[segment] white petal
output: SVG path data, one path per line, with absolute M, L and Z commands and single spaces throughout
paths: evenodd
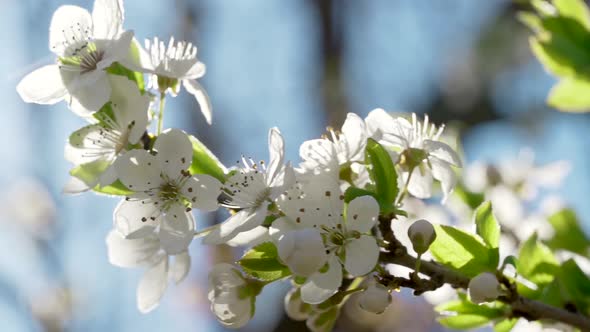
M 154 145 L 154 150 L 157 151 L 157 156 L 164 173 L 173 179 L 178 177 L 181 175 L 181 171 L 187 170 L 191 165 L 193 153 L 192 145 L 186 133 L 178 129 L 168 129 L 159 135 Z
M 366 132 L 365 123 L 359 116 L 353 113 L 348 113 L 347 117 L 342 127 L 342 134 L 344 138 L 345 148 L 345 159 L 348 161 L 355 161 L 364 160 L 364 150 L 367 139 L 365 133 Z
M 85 9 L 77 6 L 65 5 L 60 7 L 55 11 L 51 20 L 49 32 L 49 44 L 50 50 L 58 55 L 64 55 L 64 52 L 68 46 L 72 45 L 73 38 L 84 41 L 84 35 L 91 34 L 93 25 L 90 13 Z
M 446 144 L 438 141 L 429 140 L 425 140 L 424 143 L 425 150 L 427 151 L 432 155 L 457 167 L 462 167 L 462 163 L 460 158 L 456 152 L 452 148 Z
M 137 192 L 146 190 L 157 187 L 160 183 L 160 172 L 158 163 L 156 158 L 147 151 L 136 149 L 127 152 L 115 160 L 114 166 L 117 174 L 122 183 L 126 185 L 129 189 Z
M 169 272 L 173 280 L 177 284 L 183 281 L 189 273 L 191 265 L 191 259 L 188 251 L 186 251 L 174 256 L 174 261 Z
M 24 77 L 17 86 L 17 91 L 22 99 L 27 103 L 48 104 L 53 104 L 61 100 L 66 96 L 67 92 L 62 80 L 59 68 L 57 65 L 47 65 L 36 70 Z
M 153 233 L 156 227 L 160 222 L 160 211 L 154 204 L 148 203 L 147 204 L 141 200 L 128 200 L 122 199 L 115 209 L 113 216 L 115 229 L 123 236 L 127 238 L 134 238 L 143 237 Z
M 326 139 L 315 139 L 303 142 L 299 151 L 300 156 L 304 161 L 301 165 L 304 169 L 312 170 L 318 168 L 333 170 L 338 170 L 338 162 L 336 149 L 333 142 Z
M 108 68 L 113 62 L 120 61 L 126 59 L 131 51 L 131 44 L 133 40 L 134 36 L 133 31 L 124 31 L 117 39 L 111 40 L 95 40 L 95 45 L 96 43 L 98 49 L 104 50 L 104 54 L 102 59 L 98 62 L 96 66 L 98 70 L 104 70 Z
M 206 71 L 206 67 L 202 62 L 198 61 L 186 72 L 186 73 L 183 78 L 184 79 L 197 79 L 205 75 Z
M 278 241 L 280 237 L 290 231 L 297 229 L 295 225 L 289 218 L 285 217 L 280 217 L 272 222 L 271 226 L 268 230 L 269 234 L 274 241 Z
M 81 180 L 75 177 L 71 176 L 67 182 L 62 189 L 63 194 L 79 194 L 83 192 L 85 192 L 91 189 L 88 185 Z
M 146 94 L 142 95 L 139 91 L 137 84 L 124 76 L 114 75 L 109 75 L 109 79 L 112 89 L 110 100 L 111 101 L 116 123 L 119 125 L 120 129 L 125 130 L 131 125 L 133 126 L 129 134 L 128 141 L 132 144 L 137 143 L 145 131 L 148 123 L 148 116 L 147 114 L 150 102 L 150 97 Z
M 385 110 L 378 108 L 379 109 L 372 110 L 365 119 L 366 125 L 367 134 L 372 138 L 378 141 L 382 139 L 384 132 L 388 128 L 394 128 L 394 120 L 392 116 L 388 114 Z
M 118 177 L 118 176 L 113 165 L 110 165 L 99 177 L 98 181 L 98 185 L 102 187 L 110 185 L 116 181 Z
M 94 26 L 94 38 L 105 39 L 112 39 L 118 36 L 122 29 L 123 20 L 124 16 L 124 12 L 122 0 L 95 0 L 92 14 L 92 18 Z
M 66 147 L 64 156 L 66 160 L 77 165 L 93 162 L 98 160 L 107 161 L 115 156 L 116 144 L 112 142 L 108 139 L 106 139 L 105 135 L 111 135 L 108 129 L 105 129 L 104 126 L 97 124 L 93 124 L 81 128 L 72 133 L 69 138 Z
M 352 276 L 362 276 L 372 271 L 377 263 L 379 255 L 379 249 L 376 240 L 373 236 L 363 235 L 357 239 L 351 239 L 345 246 L 346 253 L 345 262 L 345 268 Z
M 228 304 L 212 302 L 211 309 L 216 316 L 220 323 L 229 328 L 237 329 L 246 325 L 253 315 L 252 309 L 253 307 L 252 298 L 248 298 Z
M 447 162 L 434 157 L 430 157 L 429 161 L 432 167 L 432 173 L 434 178 L 440 181 L 443 194 L 443 203 L 448 196 L 454 188 L 456 184 L 457 178 L 455 173 L 451 167 Z
M 284 166 L 276 177 L 271 185 L 270 189 L 271 191 L 269 197 L 273 200 L 286 191 L 294 185 L 296 181 L 296 177 L 295 172 L 289 161 L 289 163 Z
M 356 198 L 349 203 L 347 209 L 347 230 L 355 230 L 364 233 L 369 232 L 376 222 L 379 214 L 379 206 L 376 200 L 371 196 L 366 195 Z
M 149 269 L 140 280 L 137 291 L 137 303 L 139 311 L 143 313 L 146 313 L 156 308 L 159 304 L 159 302 L 163 295 L 167 287 L 168 265 L 168 259 L 166 255 L 162 260 Z
M 190 212 L 186 212 L 184 206 L 175 205 L 167 212 L 161 226 L 159 234 L 162 248 L 170 255 L 174 255 L 186 251 L 189 245 L 192 241 L 194 237 L 195 223 L 194 217 Z
M 342 268 L 336 256 L 331 256 L 328 262 L 329 266 L 328 270 L 324 273 L 317 272 L 309 277 L 308 281 L 301 287 L 301 297 L 304 302 L 311 304 L 318 304 L 323 302 L 336 293 L 342 282 Z
M 268 138 L 269 152 L 269 164 L 267 170 L 267 186 L 271 186 L 275 179 L 278 175 L 283 166 L 284 162 L 284 141 L 282 136 L 278 128 L 274 127 L 269 130 Z
M 418 198 L 422 199 L 431 197 L 432 183 L 433 181 L 431 172 L 429 168 L 423 167 L 419 167 L 414 170 L 411 178 L 408 188 L 409 193 Z M 407 173 L 403 173 L 404 181 L 407 179 Z
M 68 87 L 71 97 L 70 109 L 75 113 L 81 116 L 87 116 L 97 111 L 109 101 L 111 93 L 111 88 L 106 72 L 95 72 L 96 80 L 92 83 L 88 82 L 84 82 L 84 84 L 78 84 L 74 87 L 68 83 Z M 82 74 L 85 75 L 89 75 L 92 73 Z
M 287 265 L 294 275 L 307 277 L 318 271 L 326 262 L 327 258 L 326 250 L 324 244 L 321 234 L 315 229 L 307 228 L 288 232 L 279 239 L 277 248 L 280 259 Z
M 136 267 L 145 265 L 151 261 L 160 248 L 160 244 L 159 241 L 155 235 L 134 239 L 125 239 L 118 231 L 114 230 L 109 233 L 106 239 L 106 241 L 108 252 L 108 258 L 110 263 L 116 266 L 127 268 L 128 267 Z
M 192 79 L 186 79 L 182 81 L 183 85 L 187 91 L 194 96 L 198 103 L 201 111 L 207 123 L 207 124 L 211 125 L 212 121 L 212 105 L 209 97 L 205 90 L 196 80 Z
M 221 192 L 222 183 L 215 178 L 206 174 L 197 174 L 186 180 L 186 181 L 181 189 L 181 194 L 191 201 L 192 207 L 205 211 L 214 211 L 219 208 L 217 199 Z
M 249 209 L 244 209 L 229 218 L 204 237 L 203 242 L 205 244 L 222 244 L 236 236 L 240 232 L 245 232 L 253 229 L 262 224 L 266 215 L 265 211 L 258 211 L 260 210 L 253 211 Z
M 239 233 L 225 244 L 235 247 L 239 246 L 246 247 L 246 246 L 251 247 L 262 243 L 267 242 L 272 240 L 269 234 L 268 228 L 261 226 L 259 226 L 251 230 Z

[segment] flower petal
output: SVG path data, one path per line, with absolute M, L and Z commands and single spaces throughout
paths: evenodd
M 261 209 L 253 211 L 250 209 L 245 209 L 240 211 L 226 220 L 204 237 L 203 242 L 205 244 L 221 244 L 235 237 L 240 232 L 245 232 L 253 229 L 256 227 L 261 225 L 266 215 L 266 211 L 262 211 Z
M 98 49 L 104 50 L 104 54 L 101 60 L 97 64 L 97 70 L 104 70 L 111 66 L 112 63 L 118 61 L 124 61 L 128 57 L 130 52 L 132 52 L 131 47 L 133 41 L 134 35 L 133 31 L 124 31 L 117 39 L 111 40 L 95 40 L 95 45 L 96 43 Z
M 83 116 L 88 116 L 97 111 L 101 108 L 109 101 L 111 93 L 111 86 L 106 73 L 101 71 L 97 71 L 93 73 L 82 74 L 84 75 L 92 75 L 96 80 L 93 82 L 89 82 L 92 80 L 75 80 L 67 84 L 71 96 L 70 107 L 71 110 L 78 115 Z
M 246 325 L 252 317 L 254 305 L 253 304 L 254 299 L 249 297 L 248 298 L 239 300 L 228 304 L 213 302 L 211 304 L 211 311 L 213 312 L 220 323 L 225 326 L 233 329 L 237 329 Z
M 197 79 L 205 75 L 206 71 L 206 66 L 202 62 L 198 61 L 197 62 L 193 64 L 191 68 L 186 71 L 186 73 L 183 77 L 183 79 Z
M 111 130 L 99 124 L 93 124 L 81 128 L 72 133 L 69 138 L 66 146 L 64 155 L 65 159 L 74 164 L 77 165 L 89 163 L 98 160 L 108 160 L 115 156 L 116 143 L 112 142 L 110 138 L 106 140 L 106 135 L 112 136 L 113 134 Z
M 188 251 L 186 251 L 174 256 L 174 261 L 169 272 L 169 273 L 176 284 L 178 284 L 184 280 L 188 274 L 190 270 L 191 264 L 191 259 Z
M 361 238 L 350 240 L 345 246 L 346 254 L 344 265 L 347 271 L 354 276 L 362 276 L 372 271 L 377 263 L 379 255 L 379 249 L 376 240 L 373 236 L 365 235 L 361 235 Z
M 455 173 L 451 167 L 447 162 L 434 157 L 430 157 L 429 161 L 432 167 L 432 173 L 434 178 L 440 181 L 443 194 L 443 202 L 445 202 L 448 196 L 453 190 L 455 186 L 457 181 L 457 177 Z
M 269 163 L 267 169 L 267 175 L 266 182 L 269 188 L 278 176 L 280 172 L 283 167 L 284 161 L 284 141 L 282 136 L 278 128 L 274 127 L 269 130 L 268 138 L 269 152 Z
M 373 110 L 369 113 L 365 119 L 367 133 L 369 136 L 379 142 L 383 137 L 384 132 L 389 128 L 394 128 L 395 124 L 393 117 L 384 110 L 379 108 Z
M 205 90 L 196 80 L 192 79 L 186 79 L 181 82 L 187 91 L 187 92 L 193 95 L 197 101 L 199 105 L 201 112 L 206 120 L 207 124 L 211 125 L 212 121 L 212 105 L 209 97 Z
M 347 117 L 342 127 L 342 133 L 344 146 L 342 146 L 344 154 L 341 158 L 342 158 L 341 162 L 345 161 L 355 161 L 364 160 L 364 150 L 367 142 L 365 123 L 359 116 L 353 113 L 348 113 Z
M 160 217 L 161 213 L 157 207 L 153 204 L 145 202 L 141 200 L 130 200 L 122 199 L 114 211 L 114 227 L 121 235 L 127 238 L 137 238 L 146 236 L 153 233 L 156 227 L 161 222 Z
M 106 241 L 108 252 L 108 258 L 110 263 L 116 266 L 127 268 L 138 267 L 150 263 L 154 256 L 160 248 L 160 244 L 158 239 L 155 235 L 134 239 L 130 239 L 124 238 L 117 230 L 112 230 L 107 236 Z
M 241 246 L 242 247 L 252 247 L 265 242 L 273 240 L 270 238 L 268 228 L 262 226 L 258 226 L 251 230 L 239 233 L 234 237 L 226 242 L 227 245 L 235 247 Z
M 138 192 L 147 190 L 156 187 L 160 184 L 160 171 L 157 159 L 146 150 L 135 149 L 127 152 L 123 155 L 116 159 L 114 164 L 115 170 L 121 182 L 131 190 Z
M 301 163 L 301 167 L 310 170 L 318 168 L 333 170 L 338 170 L 338 162 L 336 149 L 333 142 L 326 139 L 315 139 L 303 142 L 300 148 L 299 153 L 304 162 Z
M 186 212 L 184 206 L 179 205 L 175 205 L 167 212 L 161 225 L 159 235 L 162 247 L 168 254 L 173 255 L 186 251 L 194 237 L 195 221 L 192 213 Z
M 53 104 L 61 100 L 66 96 L 67 92 L 62 80 L 59 68 L 57 65 L 47 65 L 32 72 L 22 79 L 17 86 L 17 91 L 22 99 L 27 103 L 48 104 Z
M 221 192 L 222 183 L 215 178 L 206 174 L 197 174 L 186 180 L 181 190 L 182 195 L 186 197 L 192 203 L 192 208 L 196 208 L 205 211 L 214 211 L 218 209 L 218 201 L 217 199 Z
M 147 114 L 150 102 L 150 98 L 148 94 L 142 95 L 139 91 L 137 85 L 126 77 L 117 75 L 109 75 L 109 79 L 112 90 L 110 99 L 116 123 L 118 124 L 120 130 L 126 130 L 131 126 L 128 139 L 129 143 L 136 144 L 144 133 L 148 123 L 148 116 Z
M 88 35 L 92 34 L 93 23 L 89 12 L 85 9 L 77 6 L 69 5 L 65 5 L 59 7 L 54 13 L 51 20 L 49 31 L 49 46 L 51 51 L 60 56 L 64 55 L 64 51 L 70 46 L 72 46 L 72 39 L 80 40 L 81 43 L 86 41 Z
M 431 172 L 429 168 L 425 167 L 419 167 L 414 170 L 411 177 L 408 188 L 409 193 L 418 198 L 424 199 L 431 197 L 432 183 L 433 181 Z M 403 173 L 403 178 L 404 182 L 406 181 L 408 174 L 407 172 Z
M 168 129 L 159 135 L 155 143 L 153 148 L 157 153 L 157 157 L 164 173 L 170 178 L 174 179 L 180 176 L 182 172 L 188 169 L 192 161 L 193 152 L 191 143 L 186 133 L 178 129 Z
M 164 294 L 167 287 L 168 278 L 168 259 L 165 255 L 161 260 L 149 269 L 140 280 L 137 291 L 137 303 L 139 311 L 143 313 L 149 312 L 157 307 L 161 298 Z
M 317 272 L 310 276 L 308 280 L 301 288 L 301 298 L 305 303 L 314 304 L 318 304 L 326 300 L 336 293 L 342 282 L 342 268 L 337 257 L 333 255 L 328 259 L 329 268 L 325 273 Z
M 91 189 L 85 182 L 75 177 L 71 176 L 66 183 L 62 189 L 62 193 L 67 194 L 71 194 L 73 195 L 82 193 L 87 191 Z
M 425 150 L 429 152 L 429 154 L 434 156 L 450 164 L 458 167 L 462 167 L 462 162 L 458 154 L 448 145 L 442 142 L 430 140 L 425 140 L 424 143 Z
M 122 29 L 124 16 L 124 12 L 122 0 L 95 0 L 92 15 L 92 19 L 94 26 L 94 30 L 93 37 L 100 39 L 112 39 L 118 36 Z
M 347 209 L 347 229 L 364 233 L 369 232 L 376 222 L 379 214 L 379 206 L 376 200 L 371 196 L 366 195 L 356 198 L 349 203 Z

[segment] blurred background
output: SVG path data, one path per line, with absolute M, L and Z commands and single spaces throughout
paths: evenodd
M 297 162 L 300 142 L 321 135 L 328 124 L 339 129 L 348 111 L 364 116 L 374 108 L 427 114 L 437 123 L 447 123 L 459 133 L 467 162 L 514 160 L 524 146 L 531 148 L 539 164 L 568 159 L 572 170 L 557 193 L 579 213 L 581 221 L 590 221 L 590 134 L 590 113 L 582 115 L 565 114 L 546 108 L 544 100 L 554 81 L 532 56 L 527 43 L 529 32 L 514 17 L 520 6 L 508 0 L 248 0 L 125 0 L 125 28 L 133 30 L 139 40 L 155 36 L 189 40 L 199 47 L 199 57 L 207 66 L 207 74 L 201 81 L 213 99 L 213 125 L 207 127 L 192 96 L 183 94 L 168 102 L 166 127 L 179 127 L 201 139 L 229 166 L 242 154 L 267 160 L 267 134 L 269 127 L 278 126 L 286 139 L 288 159 Z M 15 85 L 27 73 L 54 60 L 48 49 L 48 28 L 53 11 L 63 4 L 75 4 L 92 9 L 92 1 L 70 0 L 1 0 L 0 38 L 2 45 L 0 96 L 3 101 L 2 114 L 0 182 L 0 331 L 223 331 L 209 311 L 206 295 L 206 273 L 214 262 L 231 257 L 233 251 L 202 246 L 196 240 L 191 249 L 193 267 L 188 281 L 168 291 L 157 311 L 141 316 L 135 305 L 135 288 L 142 271 L 118 269 L 107 262 L 105 237 L 112 225 L 112 211 L 118 200 L 95 195 L 63 196 L 60 189 L 67 182 L 69 166 L 63 158 L 63 147 L 69 133 L 84 124 L 61 103 L 53 106 L 27 105 L 16 94 Z M 403 293 L 395 299 L 390 312 L 382 317 L 370 317 L 361 325 L 357 311 L 345 309 L 336 331 L 442 331 L 430 306 L 420 298 L 412 298 Z M 258 300 L 256 317 L 243 331 L 304 331 L 304 323 L 291 322 L 283 316 L 282 301 L 288 285 L 275 285 L 266 290 Z M 198 215 L 198 228 L 218 221 L 214 215 Z

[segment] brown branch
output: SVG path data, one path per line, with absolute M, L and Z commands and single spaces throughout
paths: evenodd
M 590 318 L 581 314 L 568 311 L 564 309 L 526 298 L 520 295 L 513 290 L 512 296 L 502 297 L 498 300 L 510 305 L 512 309 L 512 313 L 513 317 L 521 317 L 530 321 L 537 320 L 548 319 L 568 324 L 579 328 L 583 331 L 590 331 Z M 420 273 L 424 274 L 436 280 L 441 280 L 445 283 L 449 284 L 455 288 L 467 289 L 470 279 L 459 273 L 451 269 L 431 261 L 421 260 Z M 416 265 L 417 259 L 395 245 L 392 246 L 395 251 L 381 254 L 380 261 L 384 263 L 389 263 L 403 266 L 413 269 Z M 412 283 L 404 282 L 404 286 L 412 286 Z

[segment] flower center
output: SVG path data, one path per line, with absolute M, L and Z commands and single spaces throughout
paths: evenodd
M 180 195 L 178 186 L 175 183 L 171 182 L 167 182 L 160 187 L 159 196 L 163 201 L 167 202 L 171 201 L 175 201 L 179 196 Z
M 60 69 L 80 72 L 82 74 L 96 70 L 98 64 L 104 57 L 104 51 L 97 49 L 96 44 L 91 42 L 85 42 L 79 47 L 74 47 L 71 51 L 71 56 L 59 57 Z

